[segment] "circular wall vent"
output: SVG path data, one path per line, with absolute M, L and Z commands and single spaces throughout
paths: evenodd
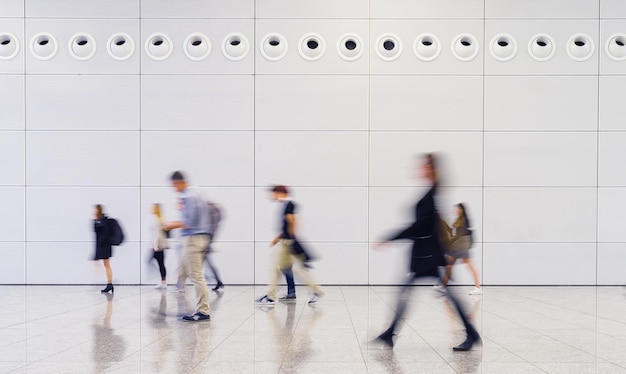
M 261 54 L 269 61 L 277 61 L 282 59 L 286 55 L 288 48 L 287 41 L 281 34 L 273 33 L 271 34 L 267 34 L 262 40 L 260 47 Z
M 183 44 L 183 49 L 185 54 L 190 60 L 195 61 L 200 61 L 206 59 L 210 54 L 212 49 L 211 44 L 209 39 L 206 35 L 199 33 L 195 33 L 188 35 Z
M 114 59 L 119 61 L 123 61 L 129 59 L 134 53 L 135 49 L 135 45 L 133 40 L 128 34 L 122 33 L 118 33 L 111 35 L 107 42 L 107 50 L 110 57 Z
M 414 43 L 414 52 L 419 59 L 423 61 L 431 61 L 437 58 L 441 51 L 441 44 L 439 40 L 435 35 L 429 33 L 425 33 L 418 36 Z
M 320 59 L 324 55 L 326 48 L 326 44 L 324 40 L 321 36 L 317 34 L 311 33 L 312 34 L 307 34 L 300 38 L 299 44 L 298 46 L 301 57 L 308 61 L 315 61 Z
M 530 39 L 528 46 L 528 51 L 530 56 L 537 61 L 543 62 L 551 59 L 556 51 L 556 45 L 553 38 L 547 34 L 537 34 Z
M 56 39 L 51 35 L 47 33 L 38 33 L 32 37 L 30 45 L 31 52 L 37 59 L 42 60 L 49 60 L 56 56 L 58 49 L 58 44 Z
M 451 46 L 453 55 L 460 61 L 466 62 L 474 59 L 478 55 L 479 51 L 479 47 L 478 43 L 476 39 L 473 35 L 467 34 L 460 34 L 455 37 L 452 42 Z
M 91 35 L 84 33 L 77 33 L 71 37 L 68 46 L 69 51 L 71 56 L 78 60 L 83 61 L 89 60 L 95 55 L 97 48 L 96 43 L 94 39 Z
M 228 59 L 233 61 L 237 61 L 241 60 L 246 57 L 249 51 L 250 46 L 247 38 L 243 34 L 237 33 L 232 33 L 227 35 L 226 35 L 222 43 L 222 52 L 224 56 Z
M 610 58 L 616 61 L 622 61 L 626 60 L 626 34 L 612 34 L 607 40 L 605 46 L 605 51 Z
M 339 56 L 343 59 L 347 61 L 354 61 L 358 59 L 362 56 L 363 52 L 363 45 L 362 41 L 360 37 L 354 34 L 344 34 L 339 40 L 337 45 L 337 49 Z
M 401 55 L 402 49 L 402 45 L 400 39 L 396 35 L 390 34 L 386 34 L 379 37 L 376 44 L 376 52 L 379 58 L 385 61 L 392 61 L 397 59 Z
M 7 33 L 0 33 L 0 60 L 10 60 L 14 58 L 19 53 L 20 49 L 20 45 L 18 40 L 13 34 Z
M 508 61 L 515 57 L 518 49 L 516 40 L 512 36 L 508 34 L 498 34 L 491 39 L 490 46 L 490 51 L 493 58 L 499 61 L 504 62 Z
M 148 56 L 153 60 L 157 61 L 161 61 L 166 59 L 170 56 L 173 51 L 173 44 L 170 38 L 166 34 L 160 33 L 155 33 L 150 35 L 147 39 L 145 43 L 145 50 Z
M 595 47 L 592 39 L 588 34 L 574 34 L 568 41 L 566 50 L 568 54 L 573 60 L 578 61 L 586 61 L 593 55 Z

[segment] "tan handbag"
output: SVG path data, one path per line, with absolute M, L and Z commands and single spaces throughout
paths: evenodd
M 156 238 L 154 244 L 154 249 L 155 251 L 159 251 L 167 249 L 169 249 L 169 242 L 167 239 L 166 233 L 162 230 L 159 230 Z

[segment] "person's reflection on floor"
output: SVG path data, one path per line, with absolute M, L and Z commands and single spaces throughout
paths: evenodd
M 102 372 L 113 363 L 121 361 L 125 356 L 125 340 L 120 336 L 115 334 L 114 330 L 111 326 L 111 320 L 113 312 L 113 305 L 114 293 L 105 293 L 106 301 L 106 311 L 101 323 L 96 318 L 92 324 L 93 338 L 93 342 L 92 357 L 95 368 L 95 372 Z

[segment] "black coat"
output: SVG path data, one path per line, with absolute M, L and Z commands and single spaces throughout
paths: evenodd
M 415 207 L 415 221 L 411 225 L 387 240 L 409 239 L 413 241 L 410 262 L 410 271 L 417 274 L 432 275 L 437 274 L 437 267 L 446 265 L 440 231 L 440 219 L 435 204 L 435 196 L 437 187 L 435 184 L 419 201 Z
M 110 225 L 108 220 L 105 215 L 101 220 L 94 220 L 94 229 L 96 237 L 95 244 L 95 251 L 94 260 L 107 259 L 112 257 L 112 247 L 109 241 L 110 235 Z

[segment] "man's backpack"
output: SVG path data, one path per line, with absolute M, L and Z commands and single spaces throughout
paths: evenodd
M 214 239 L 219 227 L 219 225 L 223 217 L 221 207 L 220 209 L 219 205 L 211 201 L 207 201 L 208 210 L 208 219 L 209 227 L 208 231 L 212 238 L 212 240 Z
M 111 245 L 118 246 L 122 244 L 124 240 L 124 234 L 122 229 L 117 220 L 111 218 L 107 218 L 108 222 L 109 230 L 109 242 Z

